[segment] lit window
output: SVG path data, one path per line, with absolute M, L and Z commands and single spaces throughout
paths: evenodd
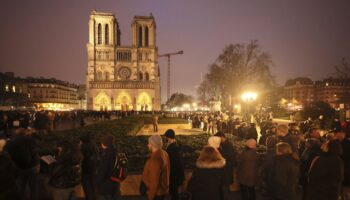
M 5 87 L 6 92 L 10 91 L 9 90 L 9 86 L 7 84 Z
M 15 94 L 16 90 L 16 87 L 14 86 L 12 86 L 12 90 Z
M 327 81 L 326 86 L 329 86 L 329 83 Z
M 29 92 L 28 94 L 28 98 L 31 98 L 31 94 Z

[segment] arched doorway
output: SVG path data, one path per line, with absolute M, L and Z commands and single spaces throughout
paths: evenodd
M 137 110 L 142 111 L 151 111 L 152 109 L 152 100 L 150 96 L 147 92 L 144 92 L 140 93 L 140 94 L 137 99 Z
M 93 110 L 97 110 L 102 111 L 111 110 L 111 104 L 109 96 L 104 92 L 100 92 L 94 99 L 94 101 Z
M 128 111 L 133 109 L 132 100 L 130 96 L 127 92 L 120 92 L 117 96 L 115 101 L 116 107 L 115 109 L 118 110 L 124 111 Z

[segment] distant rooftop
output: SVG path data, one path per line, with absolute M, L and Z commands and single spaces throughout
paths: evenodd
M 110 16 L 114 16 L 114 14 L 113 13 L 103 12 L 99 12 L 95 9 L 93 10 L 92 10 L 91 14 L 94 15 Z
M 303 85 L 312 85 L 313 83 L 313 82 L 310 78 L 306 77 L 297 77 L 299 78 L 291 79 L 290 79 L 286 81 L 285 86 L 290 86 L 294 85 L 298 82 Z
M 16 77 L 14 73 L 12 72 L 6 72 L 4 73 L 0 72 L 0 79 L 2 80 L 16 82 L 34 83 L 53 84 L 57 84 L 69 87 L 79 88 L 78 87 L 76 84 L 70 83 L 66 81 L 58 80 L 54 78 L 47 78 L 41 77 L 37 78 L 33 77 L 25 77 L 27 78 Z

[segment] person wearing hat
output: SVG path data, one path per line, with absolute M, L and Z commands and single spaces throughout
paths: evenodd
M 229 199 L 229 195 L 230 191 L 229 192 L 229 187 L 233 182 L 233 172 L 235 165 L 235 153 L 232 142 L 227 139 L 225 134 L 222 132 L 220 131 L 216 133 L 215 136 L 220 137 L 220 146 L 219 150 L 221 154 L 224 158 L 226 160 L 226 164 L 224 168 L 225 177 L 223 187 L 223 192 L 224 200 Z
M 277 126 L 277 130 L 276 133 L 278 137 L 280 142 L 284 142 L 289 144 L 291 147 L 294 153 L 298 153 L 297 141 L 298 139 L 297 137 L 289 133 L 288 126 L 284 124 L 280 124 Z
M 334 134 L 336 141 L 337 141 L 341 144 L 342 148 L 342 157 L 344 164 L 344 181 L 343 179 L 344 194 L 346 191 L 349 195 L 350 193 L 350 139 L 348 138 L 346 138 L 346 133 L 341 129 L 336 129 L 335 131 L 334 129 Z
M 118 199 L 120 195 L 120 184 L 111 180 L 111 176 L 115 163 L 117 152 L 116 147 L 115 149 L 114 142 L 115 138 L 112 134 L 107 134 L 101 138 L 101 147 L 96 164 L 96 180 L 97 192 L 98 198 L 103 199 Z
M 1 165 L 0 171 L 0 175 L 1 179 L 0 184 L 0 199 L 21 199 L 18 190 L 16 182 L 16 178 L 18 174 L 18 170 L 14 163 L 12 161 L 10 157 L 4 150 L 4 148 L 6 144 L 6 140 L 4 139 L 0 139 L 0 167 Z
M 170 175 L 169 192 L 171 196 L 171 200 L 177 200 L 179 199 L 178 190 L 179 186 L 181 186 L 184 180 L 184 170 L 182 156 L 180 151 L 180 147 L 177 143 L 175 138 L 175 134 L 174 130 L 170 129 L 168 129 L 165 133 L 164 135 L 167 141 L 168 146 L 167 147 L 166 151 L 168 154 L 170 161 Z
M 250 139 L 246 141 L 245 145 L 246 147 L 241 154 L 237 157 L 237 161 L 238 165 L 237 168 L 237 172 L 238 180 L 240 184 L 240 188 L 241 194 L 243 200 L 254 200 L 255 198 L 255 187 L 257 175 L 257 168 L 258 170 L 257 161 L 257 157 L 256 148 L 257 144 L 256 140 L 252 139 Z
M 189 181 L 187 189 L 192 194 L 192 200 L 222 200 L 222 187 L 224 178 L 224 174 L 223 172 L 226 161 L 218 151 L 213 147 L 209 146 L 205 146 L 201 151 L 199 156 L 196 162 L 196 166 L 193 171 L 192 175 Z
M 148 147 L 151 153 L 145 164 L 142 176 L 142 180 L 145 185 L 147 189 L 147 200 L 163 200 L 166 194 L 168 194 L 169 188 L 170 164 L 169 157 L 166 151 L 162 150 L 163 143 L 160 135 L 151 135 L 148 140 Z
M 221 138 L 217 136 L 212 136 L 208 138 L 208 145 L 218 150 L 219 150 L 221 141 Z

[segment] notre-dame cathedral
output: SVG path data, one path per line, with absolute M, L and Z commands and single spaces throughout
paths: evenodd
M 126 111 L 130 110 L 141 111 L 145 111 L 160 110 L 160 75 L 158 63 L 158 50 L 156 44 L 156 24 L 153 16 L 135 16 L 131 25 L 132 31 L 132 46 L 122 46 L 120 39 L 121 35 L 118 22 L 113 14 L 100 12 L 93 10 L 90 16 L 89 25 L 89 42 L 87 45 L 88 61 L 87 72 L 87 108 L 90 110 L 121 110 Z

